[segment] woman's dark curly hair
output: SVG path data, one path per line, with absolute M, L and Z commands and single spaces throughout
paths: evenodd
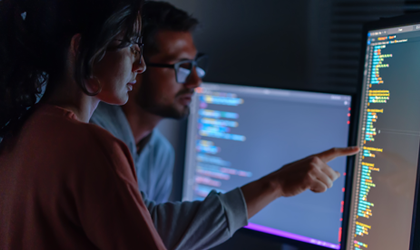
M 66 60 L 71 39 L 76 34 L 81 34 L 81 40 L 74 70 L 74 79 L 83 91 L 88 95 L 96 95 L 87 90 L 85 83 L 92 75 L 92 65 L 101 60 L 105 53 L 107 47 L 118 34 L 125 31 L 125 40 L 129 40 L 132 36 L 140 36 L 140 13 L 143 0 L 8 0 L 1 0 L 0 5 L 0 138 L 20 125 L 26 112 L 34 105 L 41 91 L 41 87 L 48 82 L 48 88 L 54 88 L 53 83 L 63 75 L 66 70 Z

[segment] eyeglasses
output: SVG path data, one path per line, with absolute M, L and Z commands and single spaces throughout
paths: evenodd
M 168 64 L 150 63 L 146 63 L 148 67 L 155 67 L 172 68 L 175 70 L 175 74 L 176 80 L 177 82 L 182 84 L 186 82 L 194 67 L 199 78 L 203 78 L 205 76 L 207 67 L 208 57 L 208 56 L 202 53 L 199 53 L 194 60 L 183 60 L 174 64 Z
M 122 48 L 125 47 L 129 47 L 131 51 L 135 56 L 135 60 L 140 62 L 139 63 L 139 64 L 143 63 L 141 61 L 143 55 L 144 49 L 144 44 L 142 43 L 143 37 L 140 37 L 136 40 L 128 40 L 130 41 L 117 39 L 116 40 L 121 42 L 120 46 L 118 47 Z

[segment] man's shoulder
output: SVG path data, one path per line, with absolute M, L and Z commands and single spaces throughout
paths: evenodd
M 153 131 L 152 137 L 149 143 L 154 149 L 161 153 L 164 153 L 173 155 L 174 153 L 174 149 L 172 145 L 169 141 L 159 130 L 160 129 L 155 128 Z
M 119 106 L 113 105 L 108 104 L 103 102 L 100 102 L 91 117 L 90 122 L 91 123 L 99 125 L 102 127 L 109 125 L 107 124 L 111 124 L 117 119 L 115 119 L 119 114 L 121 108 Z
M 108 104 L 101 102 L 93 114 L 89 123 L 97 125 L 103 128 L 119 139 L 123 141 L 127 144 L 129 143 L 131 136 L 131 132 L 128 124 L 125 120 L 125 116 L 120 106 Z

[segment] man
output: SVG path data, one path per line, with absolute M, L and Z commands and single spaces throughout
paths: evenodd
M 197 50 L 193 42 L 192 33 L 198 23 L 196 19 L 167 3 L 161 2 L 149 2 L 144 5 L 143 12 L 143 40 L 145 44 L 144 57 L 148 68 L 146 72 L 138 75 L 137 82 L 130 93 L 129 101 L 122 107 L 115 106 L 104 103 L 100 103 L 92 117 L 91 122 L 101 126 L 126 143 L 130 150 L 135 164 L 139 186 L 139 189 L 145 193 L 149 199 L 159 203 L 167 201 L 172 189 L 172 176 L 174 161 L 174 151 L 171 145 L 156 127 L 163 118 L 171 118 L 180 119 L 189 115 L 189 104 L 195 88 L 199 86 L 204 72 L 201 68 L 195 67 L 196 62 Z
M 126 105 L 119 107 L 100 104 L 93 116 L 92 121 L 108 130 L 128 145 L 135 161 L 139 187 L 142 192 L 144 202 L 159 234 L 167 249 L 207 249 L 228 240 L 239 228 L 247 225 L 249 219 L 275 199 L 297 195 L 308 189 L 317 192 L 323 192 L 332 186 L 333 181 L 340 176 L 325 163 L 339 156 L 355 154 L 358 150 L 357 148 L 332 149 L 289 164 L 276 171 L 248 184 L 225 193 L 211 192 L 203 201 L 183 202 L 171 202 L 156 204 L 147 199 L 147 195 L 160 202 L 168 198 L 170 190 L 171 175 L 173 166 L 173 150 L 168 143 L 155 128 L 163 117 L 181 118 L 187 116 L 189 112 L 188 106 L 195 88 L 199 86 L 204 70 L 200 65 L 202 57 L 198 54 L 193 42 L 191 33 L 198 22 L 182 11 L 165 2 L 147 2 L 143 9 L 143 28 L 145 47 L 145 59 L 149 69 L 137 78 L 137 82 Z M 142 232 L 133 232 L 134 236 Z

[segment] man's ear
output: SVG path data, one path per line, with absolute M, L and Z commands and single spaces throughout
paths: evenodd
M 73 57 L 77 57 L 76 56 L 79 52 L 79 48 L 81 39 L 81 35 L 79 32 L 72 37 L 70 45 L 70 52 Z

